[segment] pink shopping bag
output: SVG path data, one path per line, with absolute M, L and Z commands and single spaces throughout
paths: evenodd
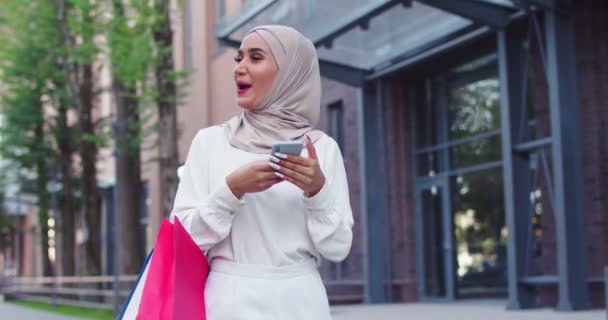
M 153 251 L 150 255 L 131 294 L 119 319 L 156 320 L 206 320 L 204 293 L 204 287 L 209 267 L 205 256 L 181 224 L 177 218 L 172 225 L 166 218 L 162 222 Z

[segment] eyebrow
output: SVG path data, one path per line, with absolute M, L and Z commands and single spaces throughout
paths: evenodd
M 262 49 L 260 48 L 249 48 L 251 49 L 246 50 L 251 53 L 254 52 L 261 52 L 265 54 L 267 53 Z M 238 52 L 238 54 L 242 54 L 243 49 L 239 49 Z

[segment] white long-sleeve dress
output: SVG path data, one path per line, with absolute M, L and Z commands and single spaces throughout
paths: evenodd
M 227 140 L 222 125 L 199 130 L 191 144 L 177 192 L 171 219 L 178 218 L 201 249 L 206 252 L 212 267 L 205 290 L 208 319 L 283 319 L 282 309 L 289 314 L 289 319 L 329 319 L 325 291 L 314 266 L 323 258 L 333 261 L 343 260 L 349 252 L 352 241 L 352 218 L 346 174 L 342 157 L 336 142 L 325 134 L 314 144 L 321 168 L 326 178 L 326 183 L 318 194 L 310 198 L 305 197 L 301 189 L 287 182 L 282 182 L 262 192 L 246 194 L 242 199 L 236 198 L 226 184 L 225 177 L 241 166 L 256 160 L 268 160 L 268 155 L 248 152 L 232 147 Z M 274 281 L 286 278 L 285 274 L 296 275 L 293 279 L 303 278 L 300 273 L 308 273 L 315 281 L 291 281 L 289 285 L 284 281 Z M 272 288 L 273 284 L 278 287 L 266 291 L 264 301 L 275 299 L 270 305 L 261 305 L 262 301 L 251 304 L 260 294 L 261 287 Z M 296 306 L 301 305 L 308 295 L 323 296 L 299 308 L 302 314 L 299 318 Z M 316 304 L 324 304 L 318 307 L 320 313 L 314 313 Z M 244 305 L 255 305 L 254 309 L 243 308 Z M 247 286 L 247 279 L 257 279 Z M 234 308 L 244 312 L 239 316 Z

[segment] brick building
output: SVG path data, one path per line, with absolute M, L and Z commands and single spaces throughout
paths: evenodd
M 606 109 L 608 41 L 604 30 L 608 30 L 608 3 L 598 0 L 570 1 L 437 1 L 244 1 L 216 1 L 208 5 L 207 16 L 217 16 L 210 28 L 222 45 L 236 47 L 247 30 L 256 25 L 279 23 L 294 26 L 314 41 L 319 49 L 323 79 L 322 116 L 319 126 L 340 141 L 349 177 L 356 223 L 354 248 L 346 262 L 321 266 L 333 302 L 364 301 L 368 302 L 450 300 L 484 297 L 504 297 L 509 308 L 552 306 L 564 311 L 603 305 L 602 269 L 608 262 L 607 166 L 608 146 L 603 140 L 608 114 Z

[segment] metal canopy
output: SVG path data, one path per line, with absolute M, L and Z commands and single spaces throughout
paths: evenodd
M 518 7 L 509 0 L 335 0 L 331 1 L 311 0 L 248 0 L 238 14 L 227 17 L 218 23 L 216 36 L 232 46 L 237 46 L 249 30 L 255 26 L 267 24 L 282 24 L 291 26 L 297 29 L 314 42 L 318 49 L 320 61 L 332 66 L 332 70 L 338 70 L 340 66 L 346 67 L 349 72 L 355 70 L 364 75 L 372 71 L 377 71 L 402 56 L 410 56 L 423 49 L 449 40 L 474 26 L 488 26 L 492 28 L 502 28 L 508 23 L 511 15 L 518 11 Z M 530 0 L 519 0 L 528 3 Z

